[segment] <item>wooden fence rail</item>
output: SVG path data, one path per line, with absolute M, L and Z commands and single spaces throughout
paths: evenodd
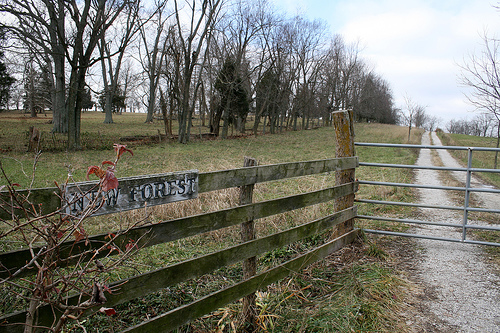
M 235 246 L 126 279 L 126 288 L 122 288 L 118 294 L 110 294 L 106 303 L 108 308 L 214 271 L 218 269 L 267 252 L 317 234 L 355 217 L 357 208 L 352 206 L 343 210 L 321 218 L 266 237 L 250 240 Z M 142 240 L 138 243 L 139 248 L 151 246 L 176 240 L 321 203 L 353 194 L 357 188 L 357 181 L 306 193 L 234 207 L 214 212 L 181 218 L 135 228 L 120 237 L 124 243 L 130 239 Z M 163 331 L 168 331 L 241 298 L 265 286 L 326 256 L 354 239 L 358 231 L 352 231 L 287 262 L 241 282 L 159 316 L 127 330 L 127 332 L 145 332 L 158 331 L 158 326 Z M 240 168 L 199 174 L 198 193 L 206 192 L 239 186 L 249 185 L 281 179 L 353 169 L 358 166 L 357 156 L 332 159 Z M 0 254 L 0 262 L 4 269 L 0 273 L 0 278 L 6 278 L 32 258 L 29 251 L 23 249 Z M 60 257 L 65 258 L 99 246 L 106 240 L 107 233 L 89 237 L 86 242 L 68 242 L 61 247 Z M 61 206 L 58 196 L 54 195 L 55 188 L 31 190 L 30 198 L 36 202 L 41 203 L 44 213 L 56 210 Z M 14 323 L 24 323 L 26 312 L 16 312 L 0 317 L 0 332 L 23 332 L 23 325 L 6 325 Z M 49 325 L 53 320 L 54 309 L 44 306 L 39 309 L 39 325 Z M 76 304 L 78 295 L 68 298 L 68 304 Z M 124 281 L 115 281 L 110 287 L 121 285 Z M 33 249 L 34 253 L 41 249 Z M 31 271 L 27 270 L 25 276 Z

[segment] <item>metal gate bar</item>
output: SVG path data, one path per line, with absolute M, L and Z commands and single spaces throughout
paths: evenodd
M 356 202 L 365 203 L 378 204 L 393 205 L 404 206 L 408 206 L 422 208 L 432 208 L 436 209 L 455 210 L 463 210 L 463 207 L 453 206 L 426 205 L 414 203 L 399 202 L 387 201 L 376 200 L 362 199 L 355 199 Z M 469 207 L 467 210 L 477 212 L 500 213 L 500 209 L 493 209 L 481 208 Z
M 395 222 L 409 224 L 432 225 L 456 228 L 462 228 L 462 235 L 461 239 L 457 239 L 413 234 L 408 233 L 366 229 L 363 231 L 371 233 L 401 236 L 445 241 L 494 246 L 500 246 L 500 243 L 469 240 L 466 239 L 466 233 L 468 229 L 496 231 L 500 231 L 500 227 L 490 226 L 468 225 L 468 216 L 469 212 L 484 212 L 500 214 L 500 209 L 481 208 L 469 207 L 470 193 L 475 192 L 496 193 L 500 193 L 499 189 L 475 188 L 471 188 L 471 177 L 473 172 L 479 172 L 500 173 L 500 169 L 472 168 L 472 155 L 473 151 L 480 151 L 495 152 L 500 151 L 498 148 L 476 147 L 444 146 L 420 145 L 398 144 L 370 143 L 361 143 L 357 142 L 355 146 L 378 147 L 407 148 L 420 149 L 435 149 L 458 150 L 468 151 L 467 168 L 442 167 L 376 163 L 359 162 L 360 166 L 397 168 L 420 169 L 446 171 L 457 171 L 466 173 L 465 187 L 441 186 L 423 185 L 403 183 L 368 181 L 360 180 L 359 184 L 388 186 L 418 188 L 447 190 L 464 192 L 464 206 L 459 207 L 453 206 L 427 205 L 412 203 L 387 201 L 360 199 L 355 199 L 356 202 L 362 203 L 405 206 L 424 208 L 430 208 L 463 211 L 463 217 L 462 224 L 456 224 L 407 219 L 390 218 L 377 216 L 358 215 L 357 218 Z
M 373 220 L 386 221 L 413 224 L 432 225 L 449 227 L 460 228 L 464 228 L 463 224 L 458 224 L 446 223 L 426 221 L 419 220 L 405 219 L 396 218 L 382 217 L 366 215 L 357 215 L 356 218 Z M 495 231 L 500 231 L 500 227 L 489 226 L 471 225 L 466 225 L 465 228 L 468 229 L 488 230 Z
M 477 241 L 465 239 L 466 240 L 458 239 L 441 237 L 429 236 L 414 234 L 396 232 L 376 230 L 367 229 L 363 229 L 364 232 L 376 234 L 390 235 L 395 236 L 399 236 L 413 238 L 427 239 L 432 240 L 444 241 L 469 244 L 484 245 L 489 246 L 500 247 L 500 243 L 487 242 L 483 241 Z
M 446 171 L 468 171 L 468 169 L 466 168 L 442 167 L 432 166 L 418 166 L 412 165 L 396 164 L 392 164 L 374 163 L 360 162 L 359 165 L 367 166 L 384 167 L 400 168 L 417 169 L 443 170 Z M 500 169 L 492 169 L 474 168 L 470 168 L 470 172 L 483 172 L 496 173 L 500 173 Z
M 359 180 L 359 184 L 378 185 L 392 186 L 401 187 L 408 187 L 417 188 L 434 189 L 451 190 L 460 191 L 466 191 L 468 187 L 459 187 L 443 186 L 423 185 L 404 183 L 383 182 L 371 181 L 367 181 Z M 491 189 L 471 188 L 469 186 L 468 191 L 473 192 L 500 193 L 500 190 L 495 189 Z M 360 161 L 359 165 L 362 166 L 362 164 Z
M 424 208 L 446 209 L 451 210 L 463 210 L 463 207 L 451 206 L 428 205 L 426 205 L 415 203 L 400 202 L 388 201 L 375 200 L 365 199 L 355 199 L 357 203 L 358 202 L 363 203 L 380 204 L 393 205 L 402 206 L 406 206 Z
M 475 147 L 453 146 L 445 146 L 423 145 L 401 144 L 377 143 L 355 142 L 356 147 L 357 146 L 382 147 L 406 148 L 429 149 L 433 149 L 456 150 L 463 150 L 468 151 L 466 150 L 479 151 L 488 151 L 493 152 L 500 151 L 500 148 L 480 147 Z

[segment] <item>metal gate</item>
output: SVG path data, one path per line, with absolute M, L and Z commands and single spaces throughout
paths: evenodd
M 500 173 L 500 169 L 485 169 L 472 167 L 472 157 L 474 151 L 483 151 L 496 152 L 500 150 L 496 148 L 474 147 L 446 146 L 422 145 L 396 144 L 370 143 L 361 143 L 357 142 L 355 146 L 374 147 L 385 147 L 419 149 L 431 149 L 462 150 L 467 151 L 468 159 L 466 168 L 458 168 L 393 164 L 359 162 L 359 166 L 375 167 L 419 169 L 423 169 L 447 171 L 458 171 L 466 173 L 465 187 L 437 186 L 373 181 L 363 180 L 359 180 L 359 184 L 404 187 L 461 191 L 464 193 L 464 207 L 454 206 L 426 205 L 415 203 L 359 199 L 355 199 L 355 202 L 385 205 L 390 205 L 463 211 L 463 219 L 461 224 L 444 223 L 409 219 L 402 219 L 379 216 L 375 216 L 357 215 L 357 218 L 365 219 L 404 223 L 407 224 L 434 225 L 462 229 L 462 234 L 461 238 L 451 238 L 430 236 L 408 233 L 379 230 L 364 229 L 364 231 L 369 233 L 390 235 L 419 238 L 453 242 L 458 242 L 494 246 L 500 246 L 500 243 L 489 242 L 467 239 L 467 230 L 472 229 L 495 231 L 500 231 L 500 227 L 491 225 L 487 226 L 473 225 L 469 224 L 469 212 L 484 212 L 500 214 L 500 201 L 494 209 L 476 208 L 470 206 L 470 194 L 473 192 L 483 192 L 496 193 L 500 194 L 500 190 L 491 188 L 475 188 L 471 187 L 471 178 L 473 172 L 479 172 Z

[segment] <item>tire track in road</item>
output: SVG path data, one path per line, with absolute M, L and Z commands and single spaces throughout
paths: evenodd
M 500 194 L 494 193 L 480 192 L 476 192 L 472 194 L 479 199 L 481 203 L 481 207 L 485 208 L 496 209 L 500 208 Z M 445 166 L 450 167 L 458 168 L 463 167 L 447 150 L 439 149 L 437 152 L 442 162 Z M 491 188 L 491 186 L 485 184 L 477 177 L 473 175 L 471 178 L 471 187 L 478 188 Z M 464 184 L 466 180 L 466 173 L 458 171 L 452 171 L 451 174 L 456 180 Z M 436 133 L 432 131 L 431 135 L 432 137 L 432 141 L 434 145 L 443 145 Z
M 418 264 L 417 274 L 435 297 L 429 297 L 424 300 L 423 306 L 440 319 L 450 325 L 446 327 L 440 327 L 437 322 L 434 331 L 477 332 L 500 332 L 500 279 L 494 274 L 486 262 L 483 250 L 478 246 L 467 244 L 418 239 L 417 243 L 421 253 L 421 258 Z M 460 224 L 463 216 L 456 211 L 422 208 L 421 212 L 428 221 Z M 432 205 L 453 206 L 452 202 L 445 190 L 419 189 L 420 203 Z M 415 228 L 417 233 L 432 236 L 461 239 L 461 229 L 437 226 L 420 226 Z M 416 183 L 428 185 L 442 185 L 438 172 L 434 170 L 417 170 L 416 175 Z M 422 166 L 432 165 L 431 150 L 422 148 L 416 164 Z M 431 145 L 429 133 L 424 133 L 422 140 L 422 145 Z

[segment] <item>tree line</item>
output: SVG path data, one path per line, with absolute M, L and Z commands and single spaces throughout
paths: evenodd
M 457 134 L 461 134 L 477 136 L 497 138 L 498 123 L 497 119 L 493 115 L 486 113 L 480 113 L 475 116 L 471 119 L 453 119 L 448 122 L 446 126 L 446 131 L 450 133 Z
M 183 143 L 189 142 L 193 116 L 197 115 L 213 135 L 226 137 L 231 126 L 241 132 L 252 130 L 256 135 L 260 124 L 274 133 L 289 129 L 295 130 L 309 128 L 315 123 L 330 124 L 332 112 L 343 109 L 353 109 L 357 120 L 396 124 L 400 119 L 389 84 L 362 59 L 357 44 L 346 43 L 340 35 L 330 33 L 325 23 L 298 15 L 290 17 L 278 12 L 267 0 L 157 0 L 153 1 L 129 0 L 0 0 L 0 27 L 5 36 L 4 48 L 9 57 L 8 63 L 18 85 L 11 95 L 11 103 L 34 109 L 51 109 L 53 113 L 53 132 L 68 134 L 68 149 L 79 149 L 81 111 L 93 106 L 89 97 L 96 94 L 105 114 L 105 123 L 113 123 L 113 113 L 124 108 L 126 104 L 135 108 L 142 104 L 146 110 L 145 121 L 150 123 L 158 112 L 164 120 L 166 135 L 172 135 L 173 122 L 178 121 L 177 141 Z M 255 115 L 252 129 L 246 129 L 248 114 Z

